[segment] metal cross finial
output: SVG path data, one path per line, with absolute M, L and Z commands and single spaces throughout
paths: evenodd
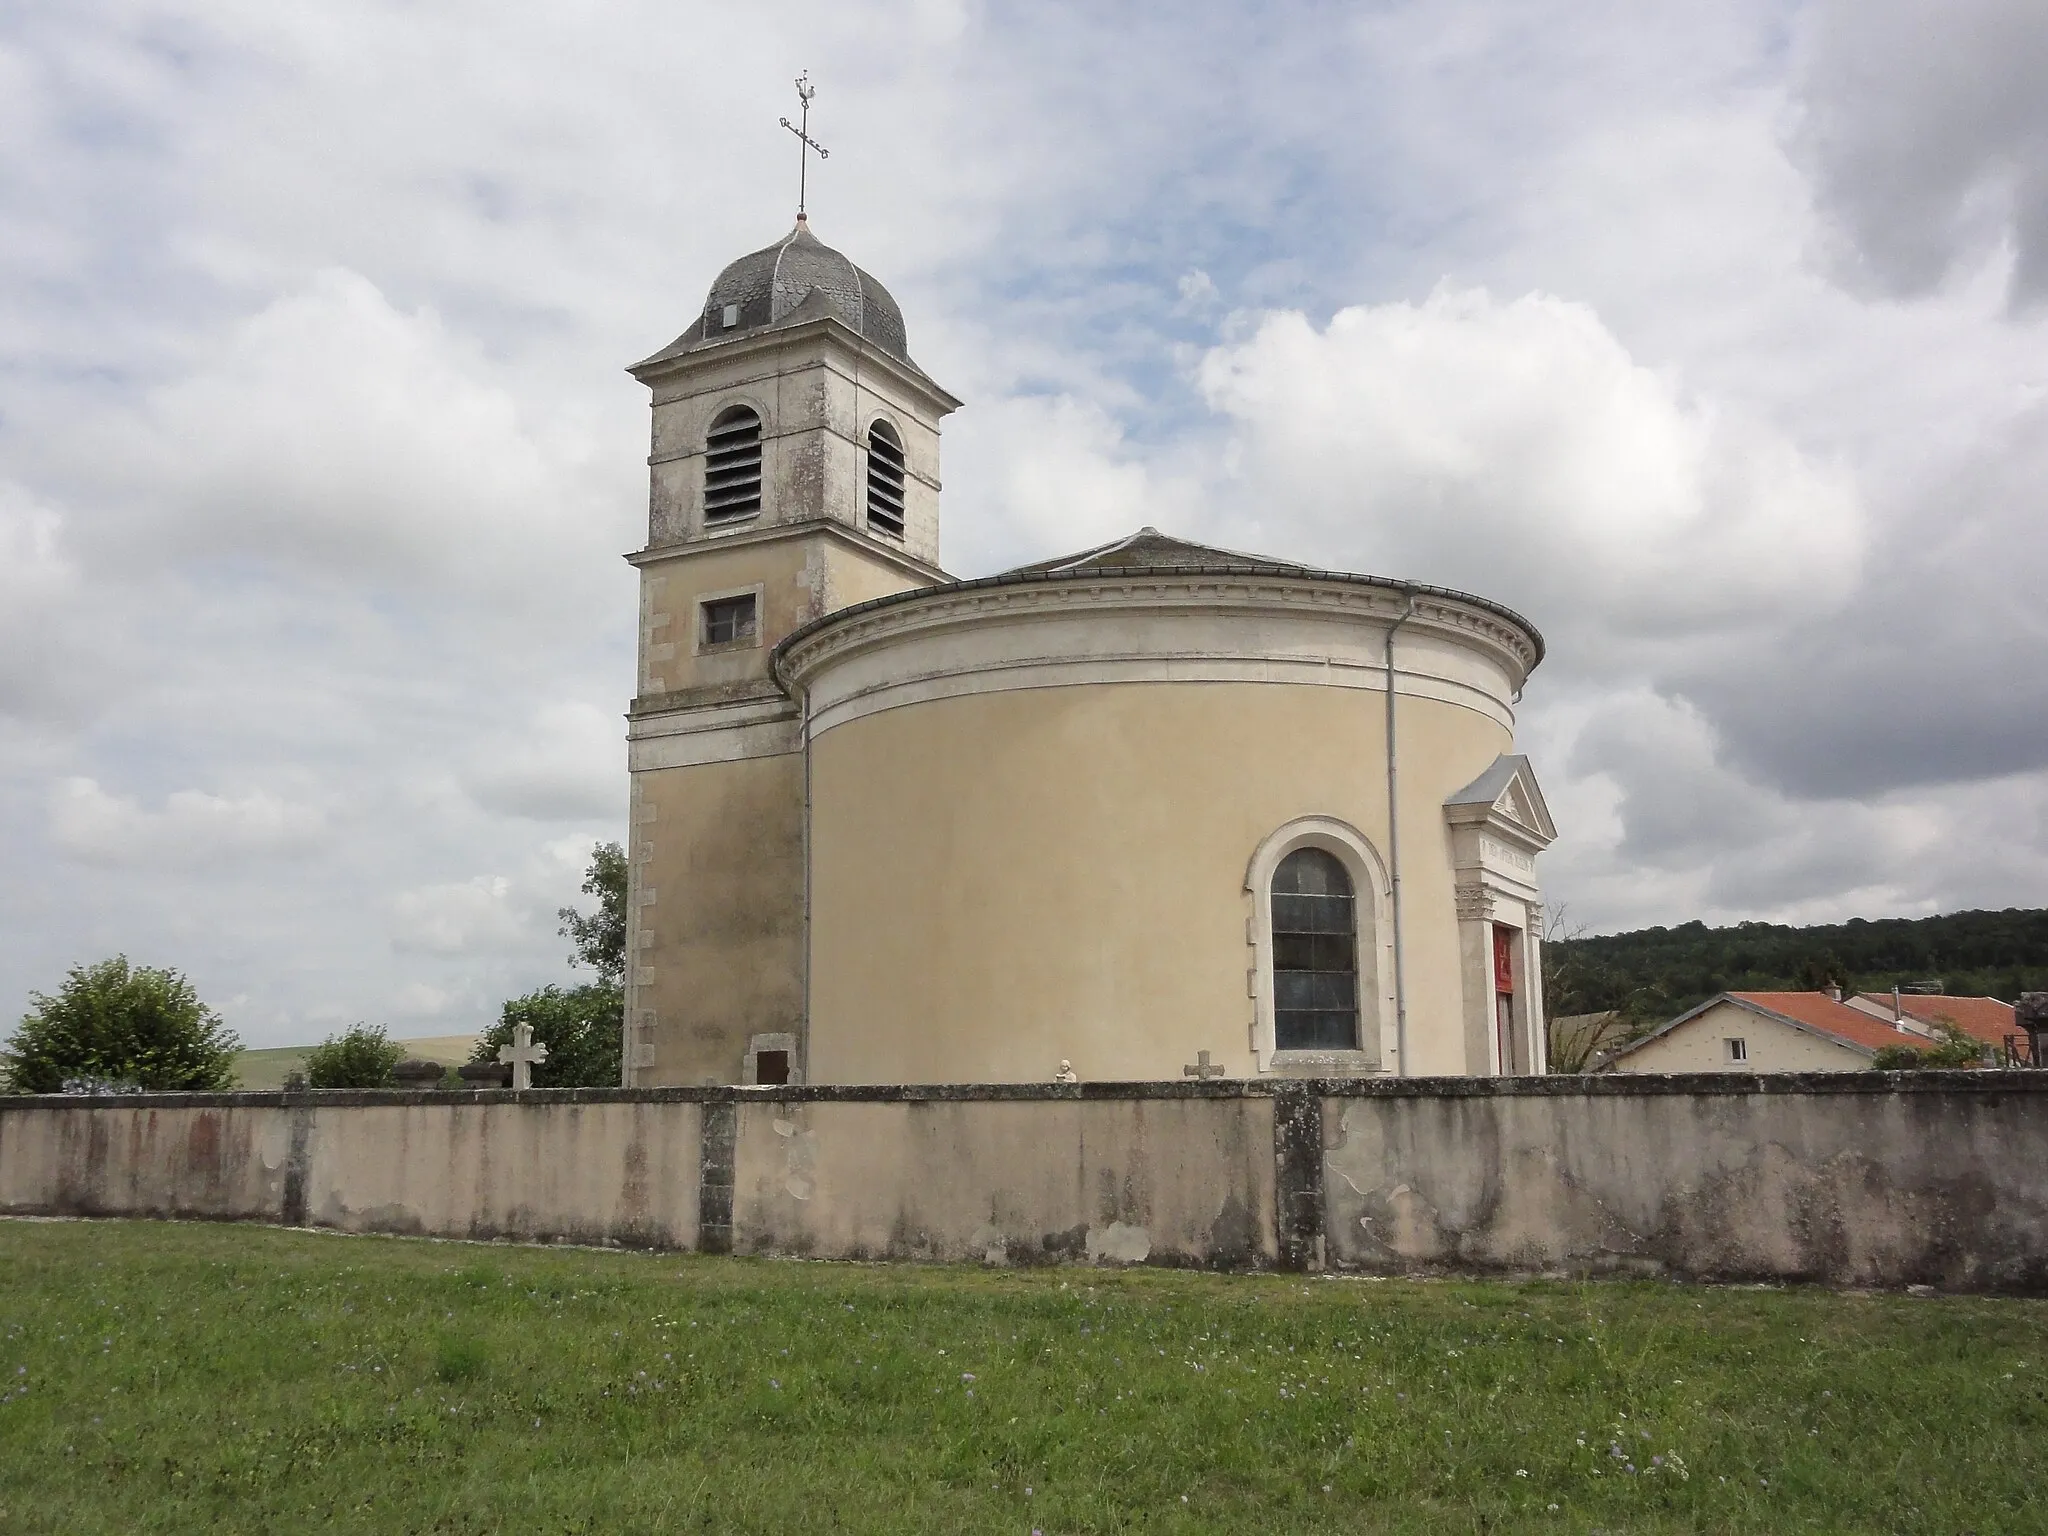
M 817 93 L 816 88 L 809 85 L 807 69 L 794 81 L 801 105 L 800 123 L 793 123 L 786 117 L 780 118 L 780 125 L 801 139 L 798 219 L 806 219 L 807 174 L 808 160 L 805 150 L 814 151 L 821 160 L 829 157 L 829 151 L 808 135 L 808 115 L 811 102 Z

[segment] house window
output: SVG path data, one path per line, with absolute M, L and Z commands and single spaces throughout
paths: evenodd
M 905 525 L 905 457 L 901 442 L 893 428 L 886 421 L 876 421 L 870 429 L 869 438 L 867 515 L 870 530 L 898 538 L 903 536 Z
M 756 639 L 758 627 L 756 598 L 752 593 L 741 596 L 705 602 L 701 606 L 702 619 L 701 648 L 734 647 L 752 644 Z
M 1318 847 L 1302 847 L 1288 854 L 1277 867 L 1271 889 L 1275 1048 L 1279 1050 L 1356 1050 L 1359 1013 L 1356 895 L 1349 875 L 1336 856 Z
M 706 525 L 718 525 L 752 517 L 761 510 L 762 476 L 761 417 L 749 407 L 735 406 L 718 415 L 706 439 L 704 517 Z
M 1726 1057 L 1730 1062 L 1744 1062 L 1748 1059 L 1747 1054 L 1746 1038 L 1730 1037 L 1725 1039 Z

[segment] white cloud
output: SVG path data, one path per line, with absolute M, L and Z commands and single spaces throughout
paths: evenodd
M 101 479 L 125 541 L 144 533 L 150 553 L 272 558 L 324 579 L 350 578 L 450 595 L 520 592 L 542 574 L 585 591 L 630 534 L 630 500 L 605 507 L 602 494 L 625 478 L 591 470 L 588 444 L 572 433 L 531 423 L 474 345 L 454 336 L 432 310 L 401 312 L 359 274 L 333 268 L 238 323 L 192 371 L 148 393 L 132 423 L 99 421 L 73 439 L 82 458 L 115 430 L 126 440 Z M 103 538 L 101 548 L 124 562 L 137 553 Z
M 300 854 L 317 846 L 327 834 L 324 818 L 316 808 L 292 804 L 260 790 L 229 797 L 185 789 L 168 795 L 161 810 L 147 810 L 132 798 L 111 795 L 90 777 L 69 777 L 54 786 L 47 805 L 52 842 L 68 854 L 95 864 L 174 868 Z
M 27 713 L 34 706 L 47 706 L 62 688 L 70 655 L 81 639 L 71 620 L 78 597 L 79 571 L 63 544 L 62 518 L 56 510 L 37 501 L 21 487 L 0 481 L 0 715 Z
M 541 707 L 532 714 L 523 732 L 493 739 L 479 754 L 464 783 L 477 804 L 494 813 L 544 820 L 619 819 L 626 798 L 624 728 L 619 710 L 606 711 L 584 700 L 566 700 Z
M 531 939 L 532 911 L 515 893 L 512 882 L 504 876 L 478 876 L 466 881 L 429 885 L 402 892 L 392 901 L 393 945 L 402 952 L 453 955 L 517 948 Z
M 948 470 L 960 492 L 949 503 L 945 554 L 953 568 L 976 573 L 1090 547 L 1130 533 L 1143 524 L 1171 525 L 1194 501 L 1189 487 L 1177 481 L 1170 468 L 1133 450 L 1114 415 L 1098 404 L 1067 394 L 1000 398 L 976 410 L 974 450 L 965 468 Z
M 1206 399 L 1236 424 L 1236 483 L 1249 516 L 1306 541 L 1333 564 L 1468 588 L 1517 604 L 1555 626 L 1644 637 L 1711 629 L 1812 599 L 1821 578 L 1853 577 L 1864 545 L 1858 501 L 1844 473 L 1813 462 L 1781 434 L 1731 408 L 1689 396 L 1675 376 L 1637 363 L 1588 306 L 1537 293 L 1500 303 L 1485 292 L 1442 284 L 1422 302 L 1344 308 L 1321 330 L 1295 312 L 1261 316 L 1249 337 L 1211 350 L 1199 369 Z

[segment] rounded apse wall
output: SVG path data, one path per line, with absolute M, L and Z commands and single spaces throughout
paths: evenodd
M 1328 847 L 1352 871 L 1359 913 L 1360 1039 L 1338 1070 L 1391 1069 L 1394 1037 L 1387 853 L 1385 667 L 1388 630 L 1395 625 L 1404 929 L 1412 1072 L 1462 1072 L 1459 947 L 1444 799 L 1512 748 L 1513 702 L 1539 651 L 1526 627 L 1479 601 L 1363 581 L 1302 575 L 1226 578 L 1122 570 L 1109 577 L 938 588 L 882 600 L 823 619 L 785 643 L 777 667 L 805 704 L 810 763 L 808 1080 L 815 1083 L 1047 1080 L 1068 1060 L 1084 1080 L 1179 1078 L 1201 1052 L 1236 1076 L 1277 1068 L 1255 997 L 1261 909 L 1247 878 L 1288 839 Z

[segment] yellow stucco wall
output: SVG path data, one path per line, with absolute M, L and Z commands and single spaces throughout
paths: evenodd
M 1725 1001 L 1616 1061 L 1614 1070 L 1640 1073 L 1845 1071 L 1868 1069 L 1871 1058 L 1809 1032 L 1799 1030 Z M 1725 1041 L 1731 1037 L 1745 1040 L 1748 1058 L 1740 1063 L 1728 1059 Z
M 773 644 L 814 617 L 919 584 L 901 566 L 820 532 L 727 546 L 691 546 L 643 567 L 642 717 L 635 721 L 629 922 L 628 1081 L 638 1085 L 745 1081 L 748 1043 L 753 1034 L 801 1034 L 803 1017 L 803 758 L 791 708 L 785 725 L 762 724 L 761 707 L 782 699 L 767 675 Z M 759 586 L 760 628 L 755 645 L 693 655 L 699 603 L 708 595 Z M 663 761 L 657 754 L 671 750 L 730 761 Z M 658 732 L 678 722 L 709 730 L 663 739 Z
M 1299 684 L 1144 682 L 1026 689 L 925 701 L 833 726 L 814 741 L 810 1080 L 817 1083 L 1044 1080 L 1067 1058 L 1084 1079 L 1177 1078 L 1199 1048 L 1235 1074 L 1251 1074 L 1247 865 L 1261 839 L 1303 815 L 1337 816 L 1386 854 L 1383 693 Z M 1512 746 L 1499 722 L 1459 706 L 1406 697 L 1400 701 L 1404 887 L 1412 1073 L 1483 1071 L 1466 1063 L 1452 866 L 1441 802 Z
M 750 1034 L 800 1031 L 803 1012 L 803 895 L 802 756 L 790 754 L 669 769 L 642 775 L 634 846 L 640 860 L 631 935 L 635 1013 L 653 1013 L 653 1058 L 633 1070 L 638 1085 L 741 1081 Z

